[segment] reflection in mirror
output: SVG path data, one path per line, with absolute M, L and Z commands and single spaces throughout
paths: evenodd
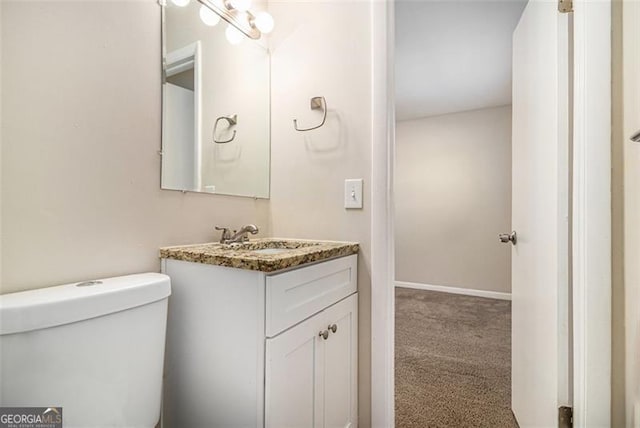
M 162 187 L 168 189 L 193 190 L 201 188 L 201 146 L 199 113 L 200 99 L 200 86 L 196 79 L 200 76 L 200 45 L 199 41 L 165 55 L 165 72 L 166 80 L 164 84 L 163 103 L 163 130 Z
M 216 20 L 200 2 L 192 0 L 185 7 L 179 7 L 170 2 L 163 9 L 164 61 L 162 152 L 162 189 L 168 189 L 265 198 L 269 198 L 270 149 L 269 104 L 269 54 L 262 40 L 252 40 L 223 20 Z

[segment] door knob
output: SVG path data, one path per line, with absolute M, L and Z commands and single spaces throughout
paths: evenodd
M 320 331 L 318 335 L 321 337 L 325 340 L 327 340 L 329 336 L 329 330 L 323 330 L 325 331 Z
M 517 235 L 516 231 L 513 231 L 509 234 L 499 234 L 499 238 L 500 242 L 505 243 L 511 242 L 513 246 L 517 244 Z
M 330 330 L 334 333 L 336 333 L 338 329 L 337 325 L 335 324 L 331 324 L 333 325 L 329 325 L 328 328 Z

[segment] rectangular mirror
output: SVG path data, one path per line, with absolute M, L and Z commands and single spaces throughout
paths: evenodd
M 269 198 L 270 170 L 270 54 L 261 40 L 252 40 L 237 30 L 197 0 L 190 0 L 186 6 L 177 6 L 169 0 L 163 8 L 163 88 L 162 159 L 161 185 L 163 189 L 265 198 Z

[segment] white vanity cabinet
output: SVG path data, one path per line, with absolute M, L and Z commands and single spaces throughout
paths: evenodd
M 347 256 L 270 273 L 171 259 L 162 259 L 162 271 L 171 277 L 172 289 L 169 310 L 163 403 L 163 428 L 199 427 L 267 427 L 271 428 L 338 427 L 357 427 L 357 254 Z

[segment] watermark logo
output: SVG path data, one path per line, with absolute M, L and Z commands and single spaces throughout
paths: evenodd
M 63 419 L 62 416 L 62 407 L 0 407 L 0 428 L 62 428 Z

